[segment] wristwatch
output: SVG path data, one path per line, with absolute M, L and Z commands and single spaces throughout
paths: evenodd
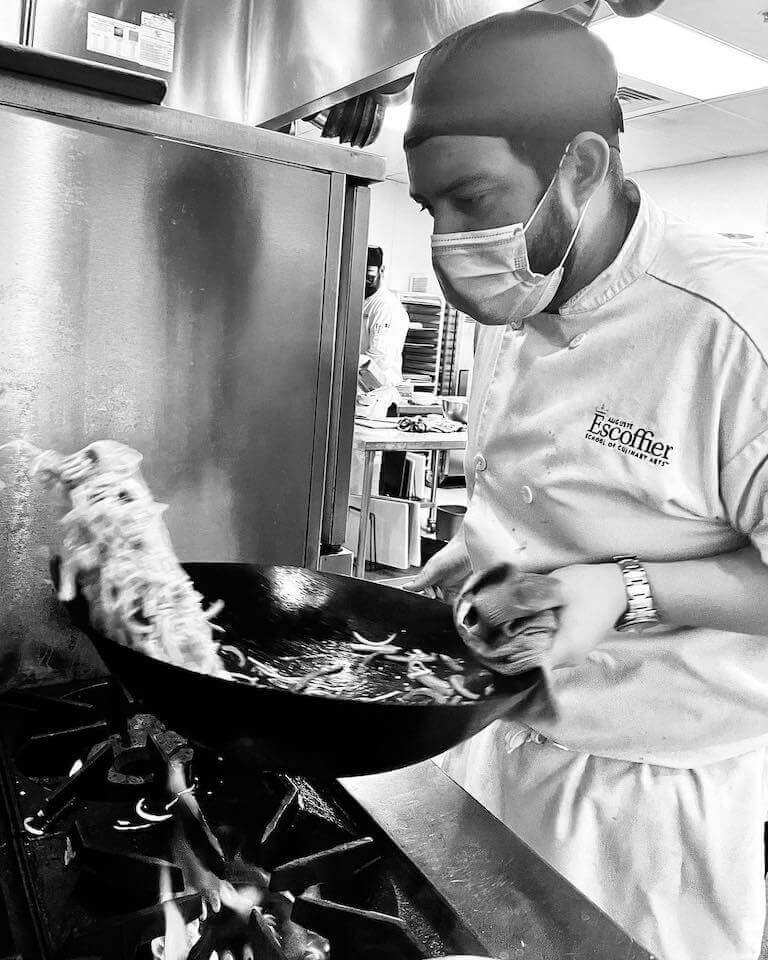
M 625 612 L 615 625 L 614 630 L 622 632 L 641 632 L 659 624 L 660 620 L 656 610 L 650 586 L 644 569 L 638 558 L 631 556 L 618 556 L 613 558 L 620 568 L 624 580 L 627 597 L 627 608 Z

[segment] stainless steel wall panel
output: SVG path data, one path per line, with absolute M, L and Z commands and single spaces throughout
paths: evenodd
M 307 548 L 312 477 L 316 461 L 315 413 L 320 377 L 331 377 L 321 344 L 331 175 L 317 171 L 4 107 L 0 109 L 0 199 L 3 211 L 0 256 L 0 440 L 18 436 L 37 444 L 71 450 L 101 436 L 122 440 L 145 453 L 145 474 L 158 498 L 172 504 L 166 519 L 182 559 L 245 560 L 302 564 Z M 50 660 L 62 656 L 41 554 L 56 538 L 54 515 L 43 493 L 29 485 L 20 456 L 0 456 L 0 635 L 6 656 L 21 648 L 21 672 L 44 677 Z

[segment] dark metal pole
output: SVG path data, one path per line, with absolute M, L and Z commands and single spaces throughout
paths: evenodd
M 33 46 L 35 24 L 37 8 L 37 0 L 22 0 L 21 9 L 20 30 L 19 43 L 24 46 Z

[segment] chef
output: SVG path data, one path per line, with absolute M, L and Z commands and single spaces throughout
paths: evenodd
M 448 590 L 475 572 L 505 560 L 557 580 L 561 595 L 552 651 L 558 720 L 501 721 L 443 758 L 446 771 L 643 944 L 664 960 L 758 960 L 764 921 L 763 828 L 768 800 L 768 258 L 765 252 L 700 232 L 668 215 L 622 173 L 616 69 L 609 51 L 593 34 L 564 18 L 522 11 L 491 17 L 444 40 L 421 60 L 405 142 L 412 195 L 434 221 L 431 258 L 447 300 L 479 321 L 466 465 L 469 504 L 462 532 L 428 564 L 411 588 Z
M 368 247 L 359 369 L 359 384 L 363 393 L 385 387 L 395 388 L 402 380 L 402 355 L 409 324 L 408 315 L 396 294 L 389 290 L 384 283 L 383 251 L 381 247 Z

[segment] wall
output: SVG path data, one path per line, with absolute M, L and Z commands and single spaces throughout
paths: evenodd
M 18 43 L 20 35 L 21 13 L 21 0 L 0 0 L 0 42 Z
M 673 213 L 704 229 L 720 232 L 765 235 L 768 230 L 768 152 L 751 155 L 724 159 L 630 174 L 632 178 L 651 194 L 658 203 Z
M 387 282 L 391 289 L 404 292 L 408 290 L 409 276 L 414 273 L 427 273 L 430 279 L 428 292 L 439 294 L 439 288 L 431 268 L 430 241 L 432 226 L 431 216 L 421 210 L 409 197 L 407 184 L 396 181 L 386 180 L 373 186 L 371 193 L 371 208 L 369 232 L 369 243 L 383 247 Z
M 768 232 L 768 152 L 630 174 L 635 180 L 669 211 L 703 228 L 717 232 L 742 233 L 760 235 Z M 370 240 L 384 249 L 389 287 L 406 292 L 410 273 L 426 273 L 430 276 L 431 292 L 439 293 L 439 289 L 431 271 L 430 250 L 431 218 L 409 199 L 407 185 L 396 181 L 385 181 L 372 188 Z

